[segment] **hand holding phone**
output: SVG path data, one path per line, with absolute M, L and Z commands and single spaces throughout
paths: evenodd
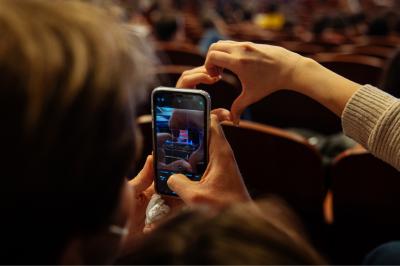
M 182 174 L 174 174 L 168 180 L 169 187 L 177 193 L 188 206 L 200 205 L 206 205 L 212 208 L 222 208 L 234 203 L 243 202 L 251 200 L 235 160 L 234 154 L 224 135 L 224 133 L 219 121 L 227 121 L 227 110 L 218 109 L 213 111 L 211 115 L 210 132 L 210 143 L 209 147 L 210 153 L 209 163 L 205 172 L 202 178 L 202 182 L 194 182 L 186 176 Z

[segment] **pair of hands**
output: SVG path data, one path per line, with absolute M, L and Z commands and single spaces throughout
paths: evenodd
M 182 174 L 176 174 L 171 176 L 168 181 L 169 187 L 180 196 L 180 200 L 170 197 L 165 198 L 166 204 L 170 206 L 173 211 L 181 208 L 184 204 L 188 206 L 203 205 L 218 209 L 236 202 L 242 202 L 251 200 L 236 163 L 233 152 L 224 135 L 220 122 L 227 119 L 229 114 L 228 110 L 218 109 L 211 114 L 210 133 L 209 163 L 205 172 L 201 180 L 196 182 L 191 180 Z M 130 233 L 127 241 L 124 250 L 131 248 L 143 232 L 150 231 L 151 227 L 145 226 L 145 221 L 146 209 L 151 198 L 155 192 L 153 182 L 154 177 L 153 156 L 149 155 L 143 168 L 137 176 L 128 183 L 134 192 L 134 203 L 129 231 Z
M 223 109 L 213 110 L 211 115 L 209 159 L 209 164 L 201 180 L 197 182 L 192 181 L 182 174 L 177 174 L 170 177 L 168 181 L 170 188 L 176 192 L 187 206 L 192 206 L 198 204 L 205 204 L 218 208 L 228 205 L 232 203 L 251 200 L 243 181 L 235 160 L 233 152 L 223 133 L 220 122 L 228 120 L 238 123 L 241 114 L 246 107 L 279 89 L 294 86 L 297 68 L 296 67 L 304 58 L 297 54 L 280 47 L 247 43 L 241 43 L 229 41 L 221 41 L 211 46 L 203 66 L 184 72 L 178 81 L 176 87 L 185 88 L 192 88 L 201 83 L 206 84 L 212 84 L 218 81 L 221 77 L 222 70 L 226 68 L 237 74 L 242 84 L 242 93 L 234 102 L 230 111 Z M 145 209 L 155 189 L 151 185 L 154 177 L 153 168 L 153 157 L 149 156 L 143 169 L 130 183 L 135 191 L 136 200 L 133 223 L 131 233 L 139 233 L 144 227 Z M 180 205 L 179 201 L 169 199 L 168 204 L 174 206 Z
M 237 75 L 241 82 L 242 86 L 242 92 L 238 98 L 232 103 L 230 120 L 237 124 L 239 123 L 241 113 L 250 105 L 260 100 L 270 94 L 280 89 L 287 88 L 298 88 L 300 82 L 297 78 L 300 73 L 295 72 L 304 67 L 297 67 L 301 64 L 304 64 L 307 59 L 282 47 L 245 42 L 223 41 L 219 41 L 211 46 L 208 52 L 204 66 L 203 66 L 184 72 L 177 84 L 178 87 L 184 87 L 191 88 L 200 83 L 208 84 L 212 84 L 218 81 L 223 69 L 228 69 Z
M 250 200 L 250 197 L 245 186 L 235 160 L 234 154 L 229 144 L 226 139 L 220 123 L 221 122 L 229 119 L 229 111 L 221 109 L 212 110 L 210 127 L 209 162 L 201 181 L 193 181 L 181 174 L 176 174 L 171 176 L 168 181 L 170 188 L 176 192 L 187 206 L 191 206 L 199 204 L 206 204 L 212 207 L 220 208 L 235 202 L 240 202 Z M 139 214 L 139 220 L 143 223 L 143 219 L 146 207 L 151 197 L 154 193 L 154 186 L 152 186 L 154 176 L 153 163 L 153 156 L 149 155 L 143 168 L 137 176 L 129 182 L 135 192 L 135 199 L 136 203 L 134 213 Z M 172 199 L 165 199 L 173 205 L 176 205 L 176 200 Z

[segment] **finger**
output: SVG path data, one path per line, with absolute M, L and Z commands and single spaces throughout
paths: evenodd
M 189 202 L 191 196 L 192 196 L 194 189 L 193 190 L 194 187 L 197 183 L 193 181 L 192 182 L 189 178 L 182 174 L 175 174 L 171 176 L 170 176 L 167 182 L 168 185 L 170 189 L 177 193 L 180 197 L 185 203 Z
M 143 232 L 144 234 L 148 234 L 152 232 L 156 227 L 157 226 L 153 223 L 154 224 L 149 224 L 145 225 L 144 229 L 143 227 Z
M 210 46 L 209 51 L 218 51 L 227 53 L 231 53 L 234 48 L 236 44 L 236 42 L 230 41 L 217 41 L 219 42 L 214 43 Z
M 207 73 L 208 74 L 202 73 L 193 73 L 191 74 L 187 74 L 181 77 L 178 81 L 176 85 L 177 88 L 193 88 L 197 86 L 195 85 L 202 84 L 213 84 L 220 80 L 221 78 L 220 76 L 216 76 L 212 77 Z
M 219 122 L 228 121 L 232 121 L 232 119 L 231 112 L 229 110 L 222 108 L 218 108 L 211 111 L 211 114 L 213 114 L 217 116 Z
M 213 152 L 218 150 L 224 145 L 227 143 L 223 130 L 220 124 L 220 122 L 217 116 L 213 114 L 211 114 L 210 133 L 210 153 L 214 153 Z
M 150 187 L 153 181 L 154 177 L 153 160 L 153 156 L 149 155 L 146 160 L 145 164 L 143 168 L 136 177 L 129 182 L 134 188 L 136 193 L 141 193 L 149 187 Z
M 240 95 L 236 98 L 232 104 L 231 108 L 231 112 L 232 120 L 235 125 L 239 125 L 241 115 L 245 110 L 248 106 L 256 102 L 251 96 L 248 92 L 247 94 L 245 89 L 243 89 Z
M 247 107 L 249 103 L 246 101 L 246 97 L 244 92 L 242 90 L 242 93 L 236 98 L 232 104 L 231 108 L 231 112 L 232 120 L 235 125 L 239 125 L 240 119 L 240 117 L 243 112 Z
M 204 66 L 205 65 L 201 66 L 191 69 L 183 71 L 182 75 L 197 73 L 203 73 L 207 74 L 207 72 Z
M 224 52 L 216 51 L 209 51 L 206 58 L 205 65 L 204 65 L 206 69 L 210 76 L 218 76 L 222 74 L 222 69 L 226 68 L 234 72 L 236 68 L 235 63 L 235 57 L 232 55 Z

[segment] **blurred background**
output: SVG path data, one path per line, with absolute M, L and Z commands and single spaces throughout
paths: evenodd
M 353 141 L 343 136 L 340 118 L 324 107 L 311 99 L 287 89 L 275 93 L 248 108 L 243 115 L 244 121 L 239 128 L 224 124 L 225 133 L 233 149 L 247 187 L 254 198 L 275 194 L 281 196 L 300 214 L 316 247 L 333 263 L 357 264 L 362 262 L 365 255 L 375 247 L 388 241 L 400 239 L 398 204 L 400 200 L 400 176 L 397 170 L 374 157 Z M 209 46 L 219 40 L 247 41 L 280 46 L 314 59 L 326 67 L 360 84 L 371 84 L 395 96 L 400 97 L 400 1 L 390 0 L 168 0 L 115 0 L 116 5 L 110 8 L 110 12 L 126 22 L 135 32 L 143 37 L 145 47 L 156 52 L 154 57 L 156 81 L 148 89 L 148 101 L 138 108 L 138 123 L 144 134 L 144 148 L 141 165 L 152 149 L 151 138 L 150 91 L 160 85 L 173 87 L 183 71 L 202 65 Z M 198 88 L 205 90 L 211 95 L 213 108 L 223 107 L 229 109 L 234 99 L 241 93 L 241 83 L 233 73 L 225 70 L 222 80 L 211 86 L 199 85 Z M 110 2 L 105 0 L 96 0 L 98 4 Z

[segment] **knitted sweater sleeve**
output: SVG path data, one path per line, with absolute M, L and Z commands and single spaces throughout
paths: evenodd
M 344 133 L 362 145 L 377 157 L 392 165 L 398 170 L 400 170 L 400 100 L 370 85 L 366 85 L 357 90 L 347 103 L 342 115 L 342 124 Z

